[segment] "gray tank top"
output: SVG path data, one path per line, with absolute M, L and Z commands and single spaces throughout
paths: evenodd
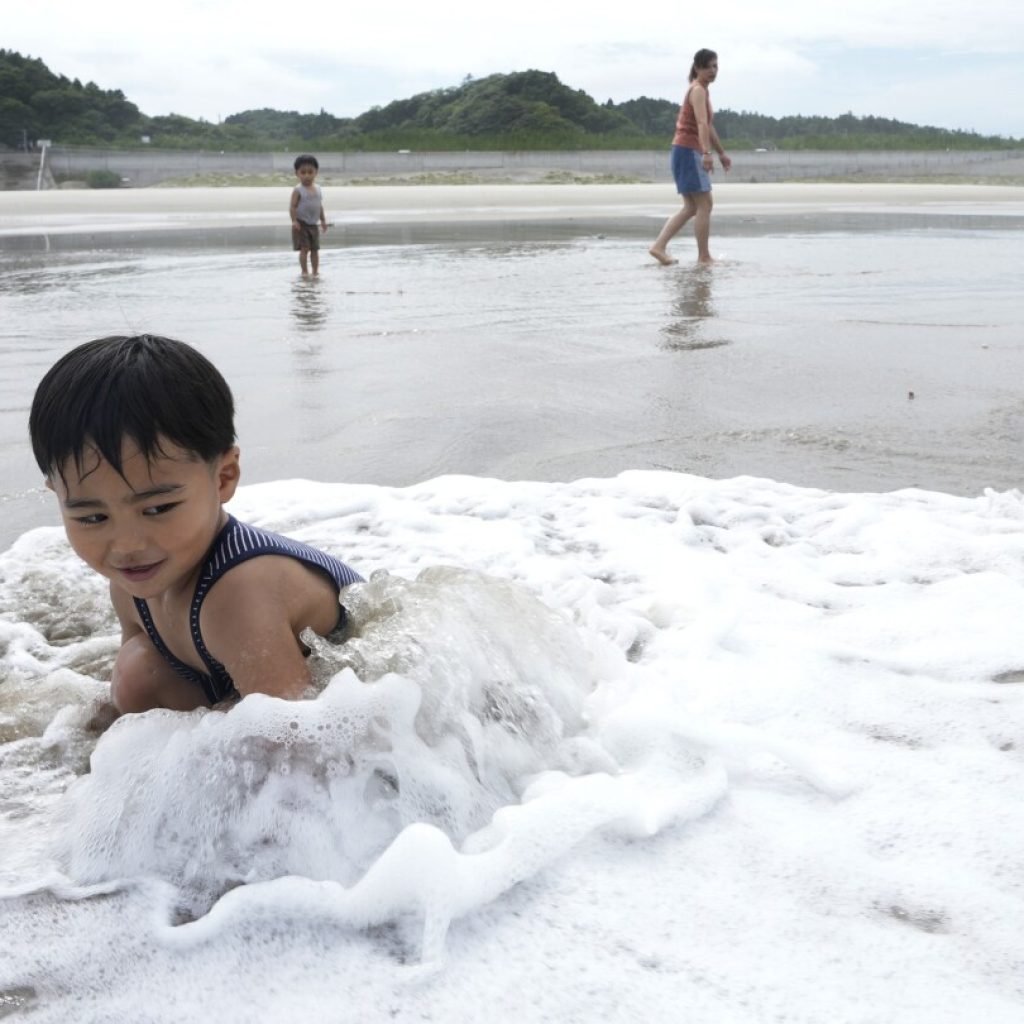
M 319 185 L 313 184 L 311 193 L 301 185 L 296 185 L 294 190 L 299 196 L 296 208 L 296 215 L 297 219 L 307 224 L 316 225 L 320 220 L 322 204 L 322 190 Z

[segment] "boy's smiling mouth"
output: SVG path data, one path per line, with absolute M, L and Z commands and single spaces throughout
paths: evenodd
M 150 579 L 159 569 L 163 565 L 164 559 L 156 562 L 143 565 L 119 567 L 116 567 L 116 571 L 122 575 L 130 582 L 141 582 Z

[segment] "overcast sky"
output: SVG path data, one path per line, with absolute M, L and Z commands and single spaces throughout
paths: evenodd
M 564 83 L 584 90 L 600 102 L 646 96 L 679 100 L 694 50 L 708 46 L 719 53 L 720 74 L 712 92 L 715 106 L 774 115 L 852 113 L 1024 138 L 1024 2 L 1020 0 L 775 0 L 727 0 L 689 5 L 673 0 L 637 0 L 621 4 L 571 0 L 522 0 L 501 4 L 455 0 L 369 0 L 341 3 L 271 3 L 264 0 L 179 0 L 160 6 L 125 0 L 51 0 L 37 3 L 8 0 L 0 24 L 0 46 L 40 58 L 55 72 L 120 90 L 147 115 L 178 113 L 214 121 L 242 110 L 265 107 L 349 116 L 428 89 L 459 84 L 466 77 L 533 68 L 556 72 Z

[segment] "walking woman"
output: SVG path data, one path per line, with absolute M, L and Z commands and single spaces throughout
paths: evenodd
M 718 69 L 717 53 L 708 49 L 701 49 L 695 54 L 689 76 L 689 86 L 678 116 L 671 156 L 672 173 L 683 202 L 682 209 L 668 219 L 648 253 L 664 266 L 678 262 L 667 254 L 667 245 L 690 219 L 694 219 L 694 231 L 698 249 L 698 262 L 714 263 L 709 251 L 710 219 L 713 205 L 709 175 L 714 165 L 712 150 L 718 153 L 723 170 L 728 171 L 732 162 L 723 148 L 713 126 L 713 114 L 709 94 L 709 85 L 716 80 Z

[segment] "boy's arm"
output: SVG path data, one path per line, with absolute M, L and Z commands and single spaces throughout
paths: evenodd
M 110 593 L 113 606 L 121 627 L 122 643 L 113 667 L 111 679 L 111 695 L 113 703 L 120 713 L 141 712 L 159 707 L 188 711 L 207 704 L 205 696 L 201 690 L 178 674 L 157 650 L 140 624 L 130 595 L 111 584 Z
M 290 199 L 289 206 L 289 213 L 291 220 L 293 231 L 299 231 L 299 226 L 297 216 L 297 208 L 299 200 L 299 195 L 297 189 L 293 188 Z
M 328 228 L 324 203 L 323 202 L 323 193 L 321 188 L 320 196 L 321 200 L 320 209 L 320 223 L 322 232 L 326 232 Z
M 308 625 L 321 634 L 329 633 L 338 620 L 338 598 L 331 581 L 293 559 L 283 557 L 264 556 L 242 563 L 224 575 L 210 591 L 203 605 L 200 627 L 207 649 L 227 670 L 241 696 L 256 692 L 287 699 L 301 698 L 312 680 L 297 634 Z

